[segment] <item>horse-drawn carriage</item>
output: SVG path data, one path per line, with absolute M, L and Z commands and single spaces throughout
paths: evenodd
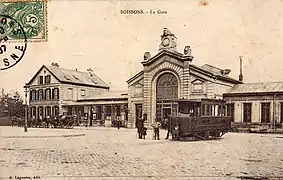
M 52 121 L 50 122 L 53 127 L 58 128 L 63 128 L 72 129 L 76 124 L 77 120 L 76 116 L 66 115 L 63 115 L 59 116 L 53 116 Z
M 41 118 L 29 118 L 27 122 L 28 127 L 39 128 L 65 128 L 69 129 L 73 128 L 76 124 L 77 123 L 77 119 L 76 116 L 64 115 L 60 115 L 58 116 L 50 116 L 45 118 L 39 117 Z M 23 127 L 25 123 L 25 119 L 23 118 L 19 118 L 14 116 L 11 118 L 11 122 L 12 126 L 14 126 Z
M 179 103 L 180 113 L 176 116 L 171 116 L 169 119 L 169 125 L 168 123 L 169 132 L 171 132 L 173 140 L 186 139 L 195 139 L 193 140 L 202 139 L 202 140 L 209 139 L 218 138 L 222 136 L 226 133 L 231 130 L 231 117 L 226 116 L 226 109 L 225 102 L 221 100 L 214 100 L 203 99 L 196 101 L 180 101 Z

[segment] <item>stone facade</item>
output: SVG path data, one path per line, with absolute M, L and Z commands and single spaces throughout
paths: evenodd
M 127 81 L 129 93 L 128 99 L 129 115 L 129 126 L 133 127 L 138 117 L 136 113 L 137 109 L 136 108 L 137 104 L 142 105 L 142 113 L 146 118 L 146 124 L 148 127 L 153 123 L 156 118 L 157 108 L 157 82 L 162 75 L 170 73 L 177 79 L 178 89 L 178 94 L 176 100 L 177 101 L 181 99 L 199 99 L 203 98 L 218 99 L 222 99 L 222 94 L 229 91 L 229 89 L 240 82 L 229 77 L 225 74 L 221 74 L 224 70 L 211 66 L 207 66 L 199 67 L 192 64 L 193 56 L 191 56 L 191 50 L 189 46 L 186 46 L 183 54 L 176 52 L 176 43 L 169 41 L 174 41 L 173 34 L 166 29 L 166 32 L 162 36 L 158 54 L 152 57 L 148 56 L 149 52 L 142 63 L 143 65 L 143 70 L 135 76 Z M 167 38 L 166 39 L 166 34 L 171 37 Z M 137 90 L 140 94 L 136 94 Z M 175 101 L 171 101 L 172 104 Z M 162 42 L 166 40 L 166 42 Z

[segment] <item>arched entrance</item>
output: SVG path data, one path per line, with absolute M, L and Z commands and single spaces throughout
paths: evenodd
M 161 75 L 158 79 L 156 85 L 156 118 L 159 120 L 163 121 L 164 119 L 165 118 L 170 116 L 171 115 L 177 115 L 178 109 L 178 102 L 177 104 L 178 96 L 178 81 L 176 77 L 176 76 L 171 73 L 168 72 Z

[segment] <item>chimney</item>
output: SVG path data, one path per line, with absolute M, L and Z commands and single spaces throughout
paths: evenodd
M 51 65 L 57 67 L 59 67 L 59 64 L 57 63 L 52 62 Z
M 93 76 L 92 72 L 94 71 L 90 68 L 86 70 L 88 71 L 86 72 L 89 72 L 91 78 Z
M 240 70 L 239 81 L 242 82 L 243 82 L 243 78 L 242 69 L 242 56 L 239 56 L 240 60 Z

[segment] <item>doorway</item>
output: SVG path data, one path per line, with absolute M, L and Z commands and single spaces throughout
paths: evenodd
M 135 113 L 136 111 L 135 115 L 136 113 L 135 118 L 135 125 L 136 123 L 141 116 L 142 118 L 142 104 L 136 104 Z M 135 126 L 136 128 L 136 125 Z
M 169 117 L 172 113 L 172 108 L 171 107 L 167 108 L 169 107 L 165 107 L 163 108 L 162 119 L 169 118 Z

